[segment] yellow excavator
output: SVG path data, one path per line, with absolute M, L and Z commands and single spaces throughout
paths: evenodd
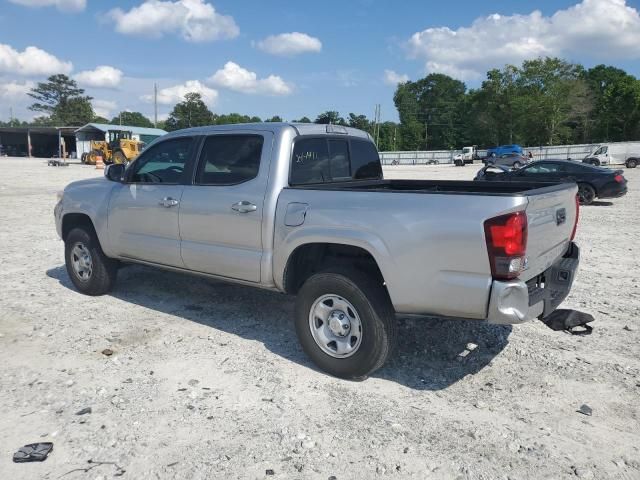
M 144 148 L 145 143 L 132 138 L 132 131 L 108 130 L 108 138 L 103 141 L 92 140 L 90 144 L 90 151 L 81 156 L 82 163 L 94 165 L 96 162 L 96 157 L 101 156 L 105 164 L 115 163 L 118 164 L 122 163 L 125 164 L 136 158 Z

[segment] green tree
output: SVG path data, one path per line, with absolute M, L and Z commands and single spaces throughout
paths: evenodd
M 330 124 L 347 126 L 345 120 L 340 116 L 339 112 L 335 111 L 327 111 L 318 115 L 314 123 L 321 124 Z
M 312 122 L 308 117 L 304 116 L 298 120 L 292 120 L 293 123 L 312 123 Z
M 80 126 L 90 122 L 95 117 L 91 104 L 92 97 L 84 95 L 84 90 L 78 87 L 74 80 L 63 74 L 49 76 L 46 82 L 39 82 L 28 95 L 36 100 L 29 108 L 30 110 L 44 113 L 50 124 L 69 126 Z
M 593 135 L 600 140 L 620 141 L 636 139 L 634 135 L 638 129 L 640 100 L 638 92 L 639 88 L 639 80 L 620 69 L 611 66 L 599 65 L 585 72 L 584 78 L 590 89 L 594 100 L 594 108 L 592 118 Z
M 266 122 L 279 123 L 283 122 L 283 119 L 279 116 L 275 115 L 277 116 L 274 116 L 269 119 L 265 119 L 264 121 Z
M 229 113 L 231 114 L 216 115 L 214 123 L 220 125 L 227 124 L 250 123 L 260 123 L 261 119 L 256 116 L 251 117 L 247 115 L 243 115 L 238 113 Z
M 394 96 L 394 100 L 402 124 L 403 148 L 411 149 L 424 148 L 434 149 L 455 148 L 459 145 L 462 135 L 462 121 L 465 114 L 464 110 L 466 87 L 464 83 L 443 74 L 433 73 L 418 81 L 399 84 Z
M 203 126 L 214 124 L 214 115 L 207 107 L 202 98 L 200 93 L 192 92 L 185 95 L 185 100 L 175 105 L 165 124 L 166 130 L 171 131 L 190 127 Z
M 353 113 L 349 113 L 347 121 L 348 122 L 348 126 L 359 129 L 364 131 L 371 132 L 372 124 L 365 115 L 357 115 Z
M 118 125 L 122 124 L 122 125 L 142 127 L 151 128 L 155 125 L 146 116 L 139 112 L 122 111 L 118 115 L 114 116 L 110 122 L 111 124 Z

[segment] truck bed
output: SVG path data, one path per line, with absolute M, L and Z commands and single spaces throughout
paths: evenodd
M 393 180 L 372 180 L 339 182 L 293 186 L 288 188 L 294 189 L 313 190 L 367 191 L 372 192 L 384 192 L 454 194 L 497 196 L 522 196 L 547 193 L 567 189 L 567 184 L 531 182 L 498 182 L 490 184 L 486 182 L 438 180 Z

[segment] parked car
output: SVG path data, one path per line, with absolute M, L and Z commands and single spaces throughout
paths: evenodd
M 510 145 L 505 145 L 489 148 L 487 151 L 487 157 L 498 157 L 505 154 L 509 154 L 513 153 L 522 155 L 523 151 L 522 146 L 515 144 Z
M 482 162 L 488 165 L 499 165 L 508 166 L 512 168 L 517 169 L 529 163 L 530 159 L 526 156 L 516 153 L 510 153 L 506 154 L 503 154 L 497 157 L 488 157 Z
M 73 286 L 86 295 L 105 295 L 114 285 L 120 263 L 138 263 L 296 295 L 294 326 L 303 349 L 320 368 L 340 378 L 363 378 L 381 366 L 390 354 L 396 335 L 396 314 L 426 314 L 512 324 L 550 316 L 570 290 L 579 260 L 579 249 L 573 242 L 578 217 L 575 184 L 505 183 L 421 180 L 385 180 L 372 136 L 362 131 L 334 125 L 267 123 L 194 128 L 173 132 L 152 142 L 131 165 L 107 165 L 104 178 L 77 181 L 67 186 L 55 207 L 56 228 L 65 245 L 65 264 Z M 529 221 L 551 211 L 559 221 Z
M 577 182 L 580 203 L 587 205 L 592 203 L 596 199 L 617 198 L 627 194 L 627 183 L 622 170 L 615 170 L 564 160 L 545 160 L 535 162 L 516 171 L 511 171 L 506 166 L 489 165 L 481 169 L 475 177 L 475 181 L 496 181 L 519 182 L 523 181 L 558 182 Z
M 592 153 L 586 156 L 582 161 L 596 166 L 605 165 L 624 165 L 628 168 L 636 168 L 640 162 L 640 142 L 618 142 L 616 143 L 602 144 Z

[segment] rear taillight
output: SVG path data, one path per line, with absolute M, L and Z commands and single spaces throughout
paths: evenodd
M 493 279 L 512 279 L 517 277 L 524 268 L 527 242 L 527 218 L 525 212 L 517 212 L 485 220 L 484 228 Z
M 614 176 L 614 180 L 618 183 L 623 183 L 625 179 L 624 179 L 623 175 L 622 175 L 619 174 Z
M 576 194 L 575 201 L 575 208 L 576 208 L 574 224 L 570 240 L 573 241 L 576 235 L 579 218 L 580 206 L 579 196 L 577 195 Z

